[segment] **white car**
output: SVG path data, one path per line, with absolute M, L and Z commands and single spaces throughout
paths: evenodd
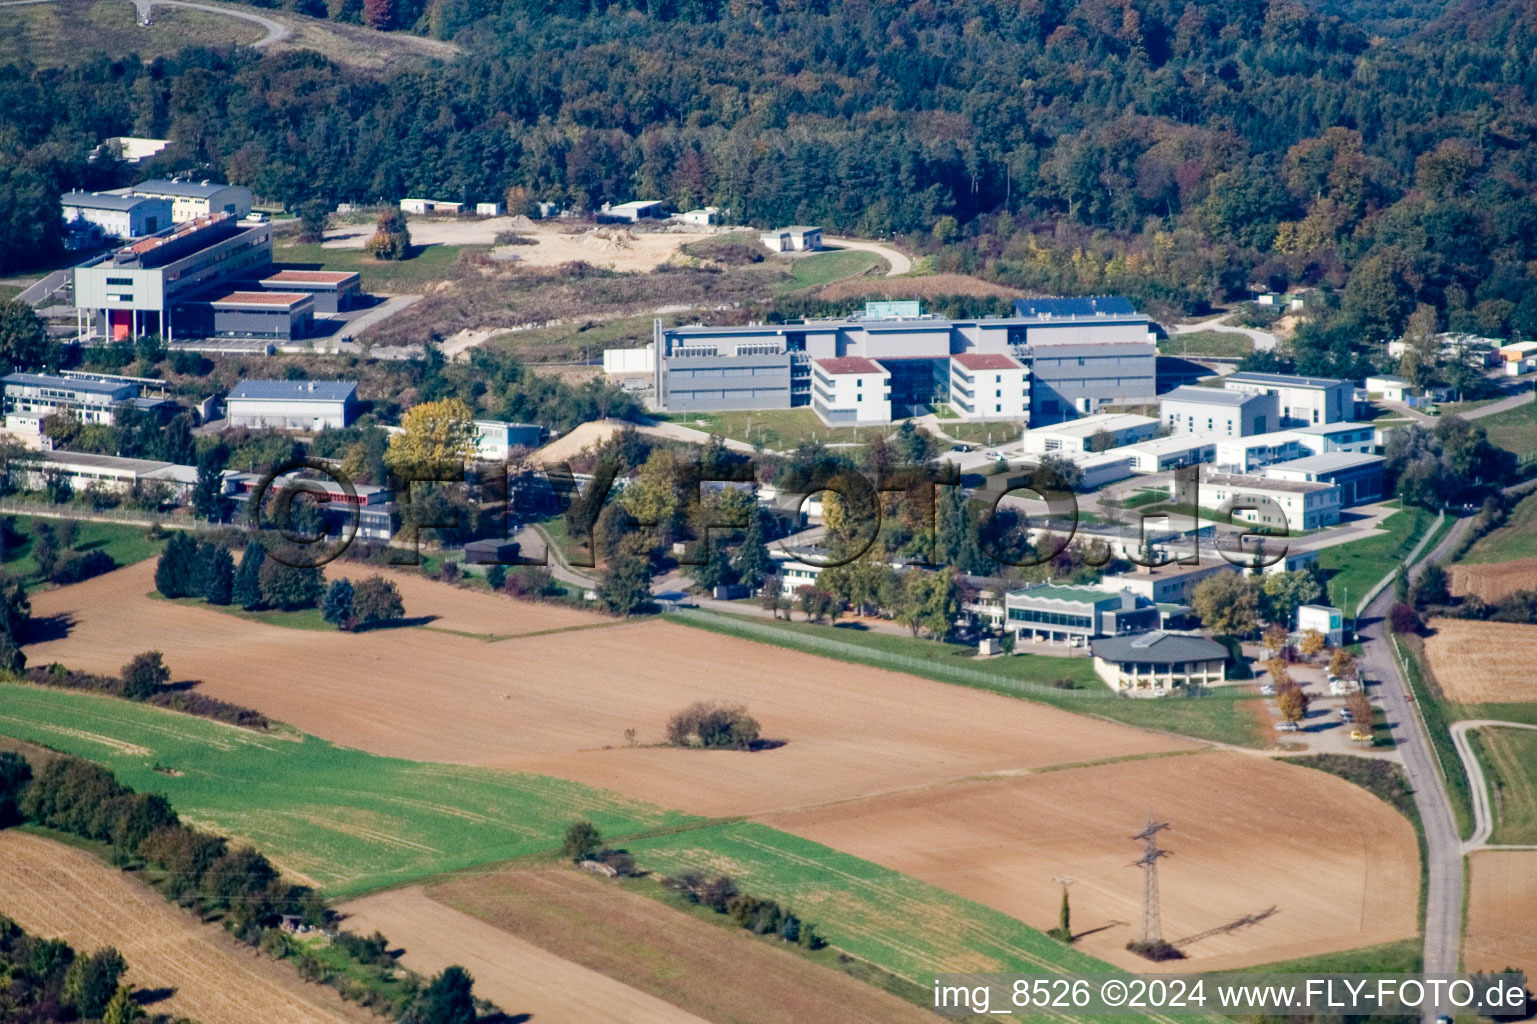
M 1274 696 L 1276 691 L 1274 685 L 1270 683 L 1263 683 L 1260 688 L 1260 694 L 1263 696 Z
M 1302 731 L 1299 723 L 1288 721 L 1283 721 L 1276 724 L 1274 728 L 1278 732 L 1285 732 L 1289 733 Z

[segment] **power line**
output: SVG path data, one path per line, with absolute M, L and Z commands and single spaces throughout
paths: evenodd
M 1160 849 L 1157 844 L 1157 833 L 1171 827 L 1170 823 L 1156 821 L 1149 809 L 1146 825 L 1141 832 L 1129 838 L 1134 841 L 1142 841 L 1144 845 L 1142 857 L 1128 866 L 1140 866 L 1143 870 L 1143 903 L 1140 942 L 1146 948 L 1162 944 L 1161 924 L 1157 875 L 1157 862 L 1159 858 L 1169 855 L 1171 851 Z

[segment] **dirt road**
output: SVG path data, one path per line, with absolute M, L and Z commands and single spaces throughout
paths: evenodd
M 824 239 L 826 244 L 832 247 L 870 252 L 880 256 L 888 262 L 889 268 L 885 276 L 893 277 L 911 273 L 912 265 L 910 258 L 890 246 L 875 242 L 829 237 Z

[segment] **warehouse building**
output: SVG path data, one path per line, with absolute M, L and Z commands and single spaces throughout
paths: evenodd
M 1224 390 L 1253 394 L 1268 394 L 1277 397 L 1278 414 L 1274 427 L 1304 426 L 1335 423 L 1352 419 L 1354 410 L 1354 384 L 1350 381 L 1326 378 L 1240 371 L 1223 378 Z
M 1112 447 L 1145 441 L 1154 438 L 1160 426 L 1158 418 L 1129 414 L 1097 414 L 1049 426 L 1031 429 L 1024 434 L 1024 451 L 1029 454 L 1061 453 L 1070 454 L 1092 451 L 1095 436 L 1107 438 Z
M 159 461 L 68 451 L 47 451 L 28 469 L 26 487 L 36 490 L 44 489 L 50 475 L 61 476 L 77 494 L 90 490 L 103 490 L 120 495 L 131 495 L 142 492 L 149 485 L 164 489 L 166 500 L 180 503 L 188 500 L 197 480 L 197 467 Z
M 1217 442 L 1215 438 L 1202 434 L 1174 434 L 1164 437 L 1156 437 L 1128 445 L 1116 450 L 1132 459 L 1132 469 L 1139 473 L 1158 473 L 1212 461 L 1215 457 Z
M 1147 336 L 1147 317 L 1098 311 L 1059 312 L 1055 307 L 1009 317 L 950 319 L 924 314 L 918 302 L 870 302 L 861 316 L 729 327 L 684 326 L 664 329 L 658 320 L 654 329 L 653 387 L 656 407 L 663 411 L 718 411 L 812 407 L 812 361 L 820 359 L 860 358 L 877 361 L 889 375 L 891 415 L 901 419 L 952 402 L 953 356 L 971 353 L 1004 355 L 1028 373 L 1018 375 L 1021 406 L 1017 417 L 1009 415 L 1005 394 L 992 395 L 992 413 L 978 400 L 975 417 L 1051 423 L 1092 413 L 1111 402 L 1150 401 L 1155 393 L 1155 351 Z M 1008 392 L 1009 381 L 992 381 L 992 390 Z
M 180 224 L 225 213 L 239 220 L 252 212 L 253 196 L 249 188 L 204 180 L 199 182 L 158 179 L 151 179 L 123 189 L 113 190 L 117 195 L 155 198 L 169 201 L 172 206 L 172 223 Z
M 155 234 L 172 224 L 172 204 L 167 200 L 153 197 L 125 196 L 107 193 L 68 192 L 59 197 L 71 247 L 82 248 L 99 239 L 128 240 Z
M 1337 524 L 1340 518 L 1341 488 L 1331 484 L 1212 472 L 1204 473 L 1200 482 L 1176 480 L 1171 488 L 1172 500 L 1178 504 L 1198 504 L 1202 508 L 1230 509 L 1232 521 L 1298 532 L 1308 531 Z
M 247 427 L 314 432 L 327 428 L 342 428 L 349 424 L 356 411 L 356 381 L 315 381 L 243 380 L 233 388 L 225 400 L 227 426 L 232 427 Z
M 255 286 L 261 289 L 277 292 L 301 293 L 310 296 L 313 301 L 313 312 L 319 314 L 333 314 L 349 310 L 358 305 L 362 296 L 360 275 L 355 272 L 342 272 L 284 269 L 264 276 L 255 282 Z
M 1334 452 L 1329 454 L 1313 455 L 1273 465 L 1263 471 L 1264 476 L 1272 479 L 1322 483 L 1336 485 L 1341 491 L 1340 501 L 1343 506 L 1359 505 L 1381 500 L 1384 495 L 1384 459 L 1379 455 L 1344 452 Z
M 286 342 L 311 334 L 315 301 L 309 294 L 260 290 L 215 293 L 189 302 L 179 307 L 183 322 L 193 334 L 213 338 L 247 338 Z
M 1171 433 L 1214 434 L 1227 437 L 1242 437 L 1269 432 L 1275 428 L 1278 408 L 1276 396 L 1268 393 L 1252 393 L 1182 385 L 1167 394 L 1160 401 L 1160 417 Z

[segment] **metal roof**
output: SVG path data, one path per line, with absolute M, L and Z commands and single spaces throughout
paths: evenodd
M 1091 642 L 1091 652 L 1097 658 L 1117 663 L 1132 662 L 1146 662 L 1164 664 L 1222 659 L 1226 660 L 1229 655 L 1228 649 L 1215 641 L 1198 635 L 1157 630 L 1141 634 L 1096 639 Z
M 1038 584 L 1011 591 L 1006 595 L 1009 600 L 1045 600 L 1081 604 L 1097 605 L 1112 600 L 1120 601 L 1120 593 L 1096 589 L 1091 587 L 1048 584 Z
M 1161 402 L 1177 401 L 1237 407 L 1264 396 L 1249 392 L 1229 391 L 1222 389 L 1187 386 L 1181 386 L 1161 396 Z
M 1245 371 L 1238 371 L 1222 379 L 1224 384 L 1234 381 L 1273 385 L 1278 387 L 1309 388 L 1321 389 L 1335 387 L 1349 383 L 1340 379 Z
M 1057 316 L 1128 316 L 1137 315 L 1132 302 L 1124 296 L 1088 296 L 1090 297 L 1015 299 L 1014 306 L 1016 315 L 1024 317 Z
M 49 387 L 67 390 L 105 394 L 115 394 L 125 389 L 137 390 L 137 386 L 129 383 L 118 383 L 22 373 L 12 373 L 0 379 L 0 383 L 7 385 L 16 385 L 40 387 Z
M 74 191 L 63 194 L 60 198 L 61 206 L 67 207 L 125 212 L 130 211 L 146 203 L 165 202 L 164 200 L 148 196 L 124 196 L 107 193 L 98 193 Z
M 1274 464 L 1266 468 L 1266 472 L 1283 470 L 1311 473 L 1335 472 L 1373 464 L 1381 464 L 1385 461 L 1382 456 L 1371 454 L 1341 451 L 1313 455 L 1290 461 Z
M 187 198 L 209 198 L 226 189 L 234 187 L 226 183 L 179 181 L 164 179 L 150 179 L 131 186 L 131 194 L 144 195 L 166 195 Z
M 355 394 L 358 383 L 350 381 L 318 381 L 242 380 L 229 393 L 227 400 L 288 401 L 344 401 Z

